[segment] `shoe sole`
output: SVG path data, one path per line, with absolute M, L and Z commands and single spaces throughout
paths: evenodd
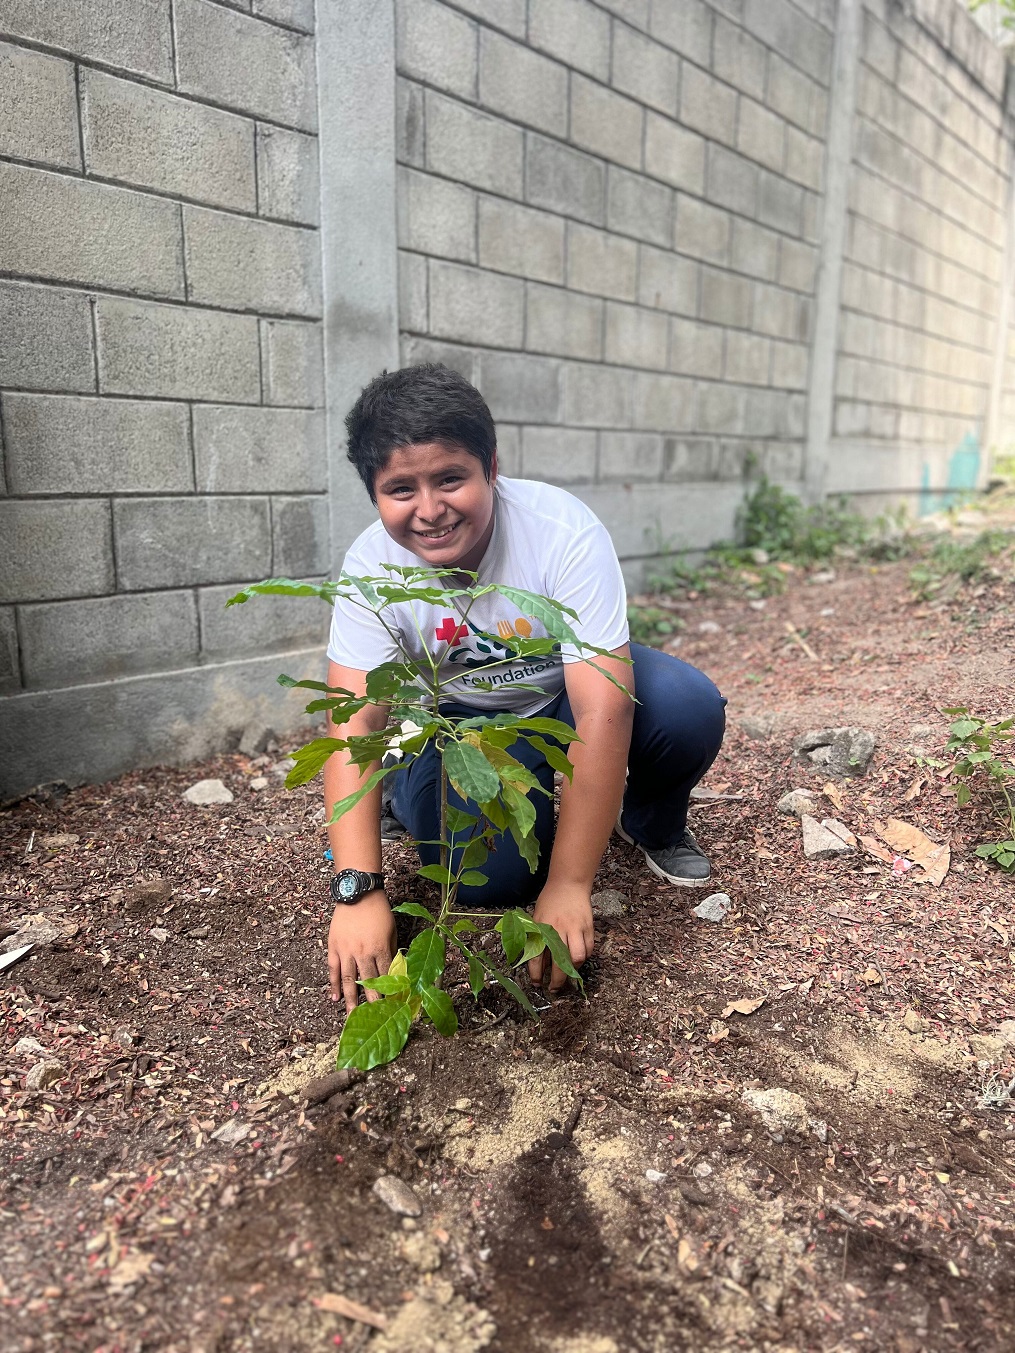
M 711 882 L 711 875 L 701 879 L 686 879 L 676 877 L 665 872 L 659 865 L 654 862 L 647 852 L 624 831 L 619 816 L 614 830 L 622 840 L 640 850 L 650 871 L 657 876 L 674 886 L 694 888 L 705 886 Z

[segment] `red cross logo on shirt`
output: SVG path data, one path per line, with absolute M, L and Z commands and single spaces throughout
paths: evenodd
M 446 617 L 441 626 L 435 630 L 436 638 L 443 642 L 447 642 L 453 647 L 458 645 L 463 637 L 468 634 L 466 625 L 457 624 L 452 617 Z

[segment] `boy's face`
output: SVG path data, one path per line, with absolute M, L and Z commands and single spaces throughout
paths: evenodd
M 375 478 L 374 489 L 381 520 L 388 535 L 430 567 L 476 569 L 483 558 L 493 532 L 494 487 L 497 471 L 495 454 L 489 482 L 485 477 L 482 462 L 463 447 L 439 442 L 397 447 Z

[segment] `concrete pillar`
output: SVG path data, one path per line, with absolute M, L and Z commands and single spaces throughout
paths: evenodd
M 1015 69 L 1009 64 L 1006 69 L 1003 125 L 1007 141 L 1008 157 L 1008 175 L 1005 199 L 1005 222 L 1004 251 L 993 348 L 991 378 L 984 432 L 984 454 L 980 468 L 980 482 L 982 486 L 989 479 L 991 466 L 1005 435 L 1002 425 L 1002 400 L 1004 391 L 1013 289 L 1015 285 Z

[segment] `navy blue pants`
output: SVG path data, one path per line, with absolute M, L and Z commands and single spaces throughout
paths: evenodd
M 624 829 L 637 843 L 654 850 L 679 842 L 685 830 L 690 791 L 710 767 L 721 747 L 725 726 L 725 700 L 704 673 L 673 656 L 645 646 L 632 643 L 636 703 L 623 810 Z M 546 880 L 554 828 L 553 799 L 533 791 L 531 799 L 536 811 L 535 833 L 540 844 L 539 866 L 532 874 L 510 836 L 500 837 L 483 870 L 488 880 L 482 887 L 462 888 L 458 894 L 464 908 L 508 908 L 533 902 Z M 417 840 L 438 839 L 440 818 L 438 758 L 432 743 L 391 779 L 393 813 Z M 553 771 L 541 754 L 519 739 L 509 751 L 535 773 L 544 787 L 553 791 Z M 565 692 L 539 713 L 574 726 L 574 718 Z M 476 815 L 479 809 L 449 786 L 449 803 Z M 439 862 L 439 847 L 423 845 L 418 849 L 423 864 Z M 453 717 L 474 717 L 478 710 L 450 704 L 441 709 Z

